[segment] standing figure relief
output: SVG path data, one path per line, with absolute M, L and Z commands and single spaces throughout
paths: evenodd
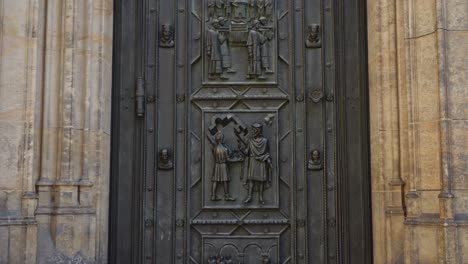
M 248 142 L 240 141 L 240 145 L 239 149 L 247 158 L 246 175 L 242 176 L 243 184 L 247 187 L 248 191 L 247 197 L 242 201 L 245 204 L 252 202 L 254 188 L 259 194 L 258 200 L 260 204 L 265 204 L 263 197 L 264 190 L 270 187 L 272 182 L 271 172 L 273 167 L 272 164 L 272 159 L 269 150 L 268 138 L 263 137 L 263 128 L 261 124 L 256 123 L 251 126 L 251 134 L 247 141 Z
M 206 42 L 206 53 L 209 59 L 208 68 L 208 79 L 216 79 L 218 75 L 222 79 L 226 80 L 230 78 L 225 73 L 235 73 L 236 71 L 231 68 L 231 64 L 232 64 L 228 39 L 229 35 L 229 30 L 224 27 L 225 21 L 223 17 L 218 18 L 220 19 L 215 19 L 211 22 L 211 26 L 207 33 Z
M 249 60 L 247 79 L 252 79 L 256 77 L 259 79 L 267 79 L 262 73 L 270 74 L 274 73 L 270 68 L 270 61 L 269 41 L 271 41 L 273 37 L 273 32 L 267 25 L 267 20 L 265 17 L 261 17 L 260 20 L 254 20 L 254 26 L 249 32 L 247 43 Z
M 233 201 L 237 200 L 229 194 L 229 183 L 231 179 L 228 173 L 227 164 L 229 162 L 239 162 L 243 161 L 243 157 L 233 157 L 233 152 L 224 145 L 224 134 L 220 131 L 214 135 L 214 140 L 210 139 L 213 145 L 213 154 L 214 162 L 213 175 L 211 179 L 212 183 L 211 196 L 211 201 L 218 201 L 222 199 L 217 196 L 217 191 L 218 185 L 223 185 L 224 191 L 224 201 Z
M 211 158 L 207 162 L 208 168 L 207 172 L 209 173 L 206 178 L 210 193 L 206 192 L 206 197 L 212 202 L 222 201 L 231 202 L 236 201 L 243 189 L 247 189 L 247 194 L 241 202 L 232 204 L 237 206 L 248 205 L 253 201 L 254 195 L 258 194 L 258 204 L 265 205 L 265 197 L 268 201 L 272 201 L 275 194 L 269 193 L 264 196 L 264 191 L 270 188 L 273 184 L 272 177 L 274 168 L 272 162 L 273 158 L 270 151 L 269 139 L 263 135 L 263 125 L 259 122 L 255 122 L 249 127 L 244 124 L 241 120 L 232 114 L 224 115 L 219 115 L 214 117 L 212 123 L 207 132 L 207 136 L 212 154 Z M 218 196 L 220 185 L 224 191 L 223 196 Z M 237 144 L 237 147 L 232 147 L 233 144 Z

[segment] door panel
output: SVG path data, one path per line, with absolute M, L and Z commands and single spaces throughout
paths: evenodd
M 111 261 L 119 263 L 346 263 L 350 258 L 339 253 L 350 245 L 341 239 L 350 227 L 348 219 L 341 212 L 352 204 L 346 204 L 349 186 L 340 185 L 349 151 L 342 134 L 365 136 L 363 122 L 349 131 L 353 123 L 341 127 L 343 117 L 339 103 L 345 97 L 339 79 L 342 65 L 338 59 L 346 48 L 339 41 L 337 26 L 341 25 L 335 10 L 345 10 L 338 2 L 275 0 L 181 0 L 174 1 L 136 0 L 116 2 L 116 39 L 114 43 L 114 74 L 113 153 L 111 217 Z M 355 195 L 365 197 L 367 184 L 363 185 Z M 367 157 L 362 154 L 356 161 L 366 165 Z M 355 170 L 347 176 L 357 175 L 361 171 Z M 366 212 L 368 204 L 358 204 Z M 363 213 L 359 216 L 364 219 L 369 216 Z M 365 144 L 354 148 L 366 148 Z

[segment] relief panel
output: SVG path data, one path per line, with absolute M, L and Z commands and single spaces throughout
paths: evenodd
M 203 111 L 203 123 L 206 136 L 203 141 L 204 150 L 202 155 L 203 165 L 203 203 L 205 208 L 278 208 L 278 202 L 277 163 L 278 157 L 278 123 L 273 117 L 277 116 L 277 111 L 272 111 L 231 110 L 229 111 Z
M 204 83 L 219 83 L 242 84 L 254 82 L 276 83 L 276 57 L 277 52 L 276 35 L 275 0 L 209 0 L 204 2 L 205 12 L 204 29 L 205 35 L 203 48 L 204 52 Z
M 291 155 L 292 123 L 289 117 L 291 107 L 290 94 L 291 90 L 289 57 L 290 35 L 287 31 L 290 25 L 289 4 L 285 1 L 263 0 L 194 0 L 191 7 L 190 42 L 192 53 L 187 55 L 190 60 L 190 112 L 188 120 L 191 148 L 189 154 L 190 175 L 188 185 L 187 224 L 189 256 L 191 263 L 287 263 L 293 254 L 291 250 L 292 225 L 295 221 L 291 212 L 292 190 L 290 173 L 292 166 L 286 157 Z M 282 28 L 282 41 L 279 37 L 277 28 Z
M 216 236 L 203 237 L 203 263 L 215 264 L 222 263 L 248 263 L 269 264 L 278 263 L 279 255 L 278 257 L 279 238 L 274 236 L 266 236 L 262 237 L 250 236 L 234 236 L 230 237 Z

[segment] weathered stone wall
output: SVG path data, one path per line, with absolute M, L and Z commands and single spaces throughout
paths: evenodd
M 374 249 L 375 263 L 468 263 L 468 75 L 468 0 L 375 0 L 368 3 L 369 70 L 371 107 L 371 135 Z
M 0 252 L 0 263 L 65 263 L 73 257 L 78 261 L 107 263 L 107 240 L 109 171 L 112 34 L 112 0 L 0 0 Z

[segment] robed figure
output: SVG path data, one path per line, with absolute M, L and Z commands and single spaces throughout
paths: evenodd
M 258 123 L 252 124 L 252 134 L 246 143 L 246 147 L 240 151 L 247 157 L 246 164 L 245 176 L 243 176 L 242 180 L 245 186 L 247 186 L 248 191 L 248 195 L 242 203 L 251 203 L 254 189 L 258 191 L 259 195 L 259 203 L 264 204 L 263 194 L 264 190 L 270 187 L 272 179 L 271 180 L 272 160 L 269 151 L 268 139 L 262 136 L 262 125 Z
M 229 32 L 225 30 L 223 30 L 219 32 L 219 34 L 220 52 L 222 60 L 222 65 L 223 71 L 225 71 L 228 73 L 233 73 L 237 72 L 235 70 L 231 68 L 232 64 L 230 47 L 229 40 Z M 227 24 L 226 26 L 227 21 L 225 18 L 221 17 L 218 18 L 220 28 L 223 29 L 227 29 Z
M 259 17 L 265 16 L 265 0 L 257 0 L 256 6 L 257 12 L 256 14 L 257 18 L 261 18 Z
M 272 33 L 268 29 L 262 28 L 259 20 L 255 20 L 253 28 L 249 32 L 247 43 L 248 51 L 249 62 L 247 76 L 248 79 L 252 79 L 256 77 L 260 79 L 267 79 L 263 74 L 264 69 L 266 73 L 270 74 L 274 72 L 270 69 L 269 56 L 269 47 L 268 43 L 272 38 Z M 266 20 L 266 18 L 262 17 L 261 20 Z
M 219 73 L 221 79 L 228 79 L 228 77 L 223 75 L 222 59 L 221 48 L 219 28 L 220 27 L 218 19 L 214 19 L 211 24 L 212 25 L 207 32 L 206 41 L 206 53 L 208 57 L 208 74 L 210 79 L 214 79 Z

